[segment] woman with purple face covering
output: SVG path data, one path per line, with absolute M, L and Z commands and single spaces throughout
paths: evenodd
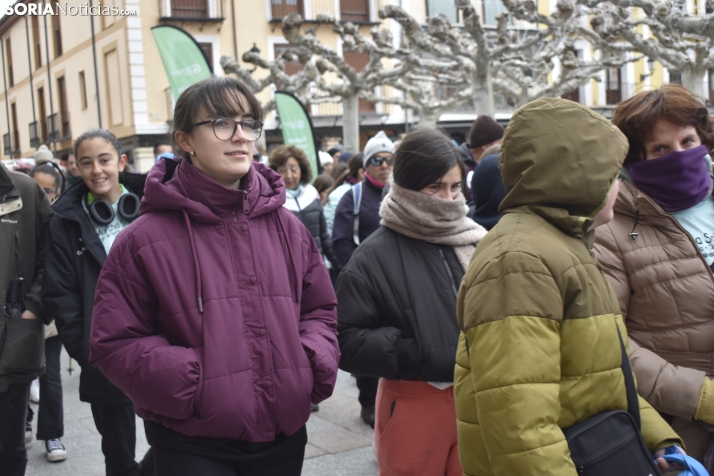
M 714 313 L 714 200 L 712 196 L 712 162 L 708 152 L 714 149 L 714 132 L 708 112 L 702 101 L 681 86 L 672 84 L 658 90 L 641 93 L 620 104 L 615 111 L 612 122 L 628 137 L 630 148 L 622 173 L 614 220 L 597 230 L 594 251 L 605 273 L 617 294 L 630 339 L 630 355 L 640 395 L 662 414 L 684 441 L 688 454 L 703 462 L 711 473 L 714 468 Z

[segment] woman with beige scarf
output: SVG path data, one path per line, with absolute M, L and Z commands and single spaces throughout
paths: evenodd
M 465 216 L 468 210 L 461 190 L 465 174 L 462 156 L 443 134 L 431 129 L 418 129 L 409 133 L 399 145 L 394 158 L 393 184 L 380 209 L 381 227 L 359 246 L 337 281 L 339 343 L 342 354 L 340 368 L 354 374 L 381 377 L 376 404 L 375 440 L 380 476 L 462 475 L 457 450 L 456 421 L 453 397 L 453 376 L 459 331 L 455 316 L 457 291 L 472 254 L 486 230 Z

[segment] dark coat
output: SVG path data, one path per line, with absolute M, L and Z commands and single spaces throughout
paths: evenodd
M 98 277 L 107 257 L 105 249 L 88 215 L 84 210 L 82 201 L 89 190 L 82 180 L 69 188 L 54 204 L 52 208 L 55 213 L 49 227 L 45 285 L 42 292 L 44 304 L 49 315 L 55 319 L 60 337 L 69 355 L 79 363 L 82 368 L 80 379 L 80 400 L 92 403 L 113 404 L 130 402 L 122 392 L 116 387 L 95 367 L 88 364 L 89 348 L 89 336 L 92 320 L 92 311 Z M 142 197 L 146 175 L 121 173 L 120 181 L 128 190 Z
M 301 192 L 295 197 L 289 194 L 286 195 L 285 207 L 296 215 L 309 231 L 321 253 L 330 261 L 337 270 L 341 269 L 341 265 L 333 253 L 331 237 L 328 233 L 324 211 L 319 194 L 312 185 L 307 184 L 302 186 Z
M 278 434 L 293 435 L 306 424 L 310 414 L 310 402 L 318 403 L 331 395 L 336 380 L 339 352 L 336 334 L 336 300 L 329 276 L 315 242 L 297 218 L 283 206 L 285 193 L 283 178 L 265 166 L 254 163 L 245 178 L 245 190 L 233 190 L 216 183 L 186 161 L 163 160 L 154 166 L 149 176 L 139 218 L 118 236 L 101 274 L 97 288 L 89 358 L 130 397 L 139 416 L 187 435 L 257 442 L 273 441 Z
M 410 380 L 452 382 L 459 331 L 456 316 L 457 291 L 464 272 L 456 257 L 452 247 L 432 244 L 405 236 L 382 226 L 360 246 L 337 280 L 339 344 L 342 354 L 340 369 L 359 375 Z
M 475 207 L 472 219 L 488 230 L 492 229 L 503 216 L 499 211 L 500 202 L 505 198 L 506 193 L 498 166 L 498 160 L 499 156 L 495 153 L 482 158 L 473 175 L 471 189 Z
M 344 266 L 350 259 L 357 247 L 353 239 L 354 231 L 354 198 L 353 189 L 345 193 L 336 209 L 332 235 L 332 247 L 337 260 Z M 379 215 L 379 210 L 383 196 L 383 189 L 376 187 L 366 177 L 362 182 L 362 192 L 359 216 L 359 233 L 360 243 L 368 237 L 379 228 L 381 219 Z
M 49 323 L 50 319 L 41 306 L 40 293 L 43 279 L 46 227 L 52 215 L 47 197 L 40 186 L 31 178 L 21 173 L 9 172 L 0 164 L 0 306 L 5 306 L 8 287 L 11 280 L 21 276 L 24 280 L 24 308 L 38 316 L 37 320 L 24 319 L 12 312 L 0 312 L 0 392 L 4 392 L 9 384 L 32 381 L 45 370 L 43 323 Z

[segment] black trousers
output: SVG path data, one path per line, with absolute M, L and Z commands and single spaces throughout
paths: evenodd
M 153 454 L 151 448 L 147 453 L 142 463 L 138 464 L 135 460 L 136 430 L 134 409 L 132 404 L 108 405 L 96 404 L 92 403 L 91 408 L 96 427 L 102 438 L 101 448 L 105 458 L 106 476 L 137 476 L 153 474 Z
M 220 438 L 192 437 L 181 434 L 155 423 L 146 421 L 145 426 L 148 440 L 154 452 L 155 472 L 156 476 L 297 476 L 301 474 L 307 437 L 306 427 L 302 427 L 296 434 L 289 436 L 281 434 L 272 442 L 254 443 Z
M 31 381 L 9 385 L 7 390 L 0 394 L 0 473 L 4 476 L 24 476 L 27 463 L 27 457 L 24 433 Z
M 47 440 L 61 438 L 64 434 L 63 405 L 63 398 L 60 368 L 60 358 L 62 347 L 62 343 L 59 335 L 45 340 L 46 373 L 40 377 L 40 398 L 37 428 L 37 440 Z
M 154 447 L 154 458 L 157 476 L 297 476 L 301 474 L 304 456 L 304 450 L 283 460 L 275 461 L 274 459 L 248 465 L 217 460 L 202 456 L 163 448 Z
M 370 407 L 375 407 L 376 397 L 379 379 L 375 377 L 361 376 L 356 376 L 356 383 L 359 390 L 359 394 L 358 399 L 360 404 L 363 408 Z

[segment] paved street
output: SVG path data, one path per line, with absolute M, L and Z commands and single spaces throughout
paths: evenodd
M 332 397 L 320 405 L 320 410 L 312 415 L 307 425 L 309 441 L 306 450 L 306 458 L 302 474 L 306 476 L 377 476 L 377 469 L 372 447 L 373 430 L 361 422 L 359 415 L 360 408 L 357 399 L 357 390 L 354 379 L 344 372 L 340 372 L 336 389 Z M 104 466 L 99 437 L 94 425 L 89 404 L 80 402 L 78 396 L 79 372 L 75 370 L 70 377 L 67 371 L 68 356 L 63 352 L 62 361 L 65 419 L 65 435 L 62 439 L 68 451 L 68 459 L 60 463 L 49 463 L 45 458 L 43 442 L 33 441 L 29 446 L 27 476 L 103 476 Z M 137 459 L 148 450 L 141 420 L 137 417 Z M 35 416 L 33 431 L 37 429 Z M 37 404 L 32 405 L 37 415 Z

